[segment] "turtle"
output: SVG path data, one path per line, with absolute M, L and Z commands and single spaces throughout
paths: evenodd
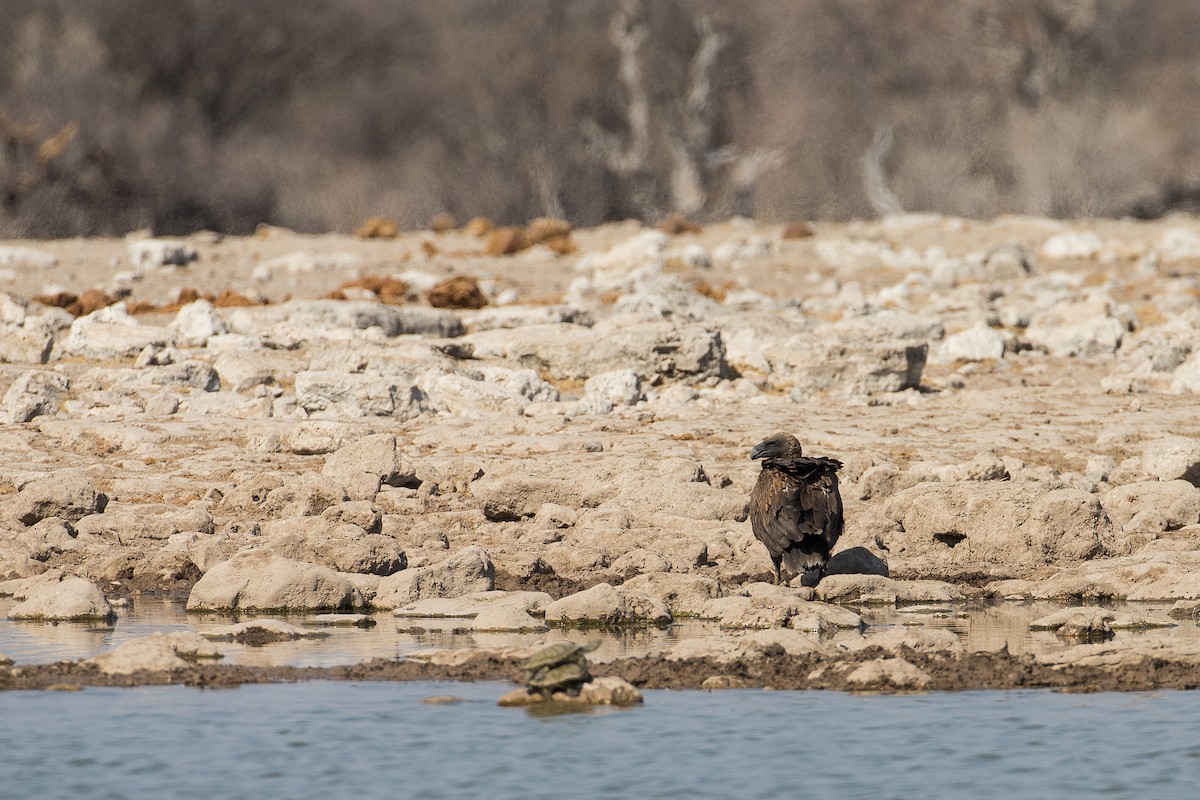
M 578 645 L 569 641 L 556 642 L 545 647 L 533 654 L 526 662 L 523 681 L 529 688 L 540 690 L 544 697 L 548 697 L 554 690 L 561 689 L 570 691 L 591 680 L 585 654 L 594 650 L 601 644 L 597 640 L 584 645 Z
M 540 691 L 544 699 L 548 699 L 555 691 L 563 691 L 573 695 L 578 693 L 580 687 L 591 680 L 586 663 L 568 662 L 557 666 L 541 668 L 525 682 L 531 690 Z

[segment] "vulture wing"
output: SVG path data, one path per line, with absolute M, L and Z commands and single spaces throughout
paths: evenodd
M 842 464 L 832 458 L 802 458 L 773 461 L 766 463 L 751 495 L 750 506 L 753 533 L 774 557 L 797 551 L 804 554 L 817 553 L 827 555 L 841 534 L 843 525 L 843 510 L 835 472 Z

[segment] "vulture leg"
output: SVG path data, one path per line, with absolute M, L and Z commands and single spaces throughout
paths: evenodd
M 775 585 L 781 585 L 782 583 L 781 570 L 782 556 L 771 556 L 774 567 L 775 577 Z

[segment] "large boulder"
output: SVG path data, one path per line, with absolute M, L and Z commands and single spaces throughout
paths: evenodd
M 64 397 L 70 385 L 69 380 L 64 376 L 44 370 L 33 370 L 24 373 L 15 380 L 6 392 L 0 405 L 0 421 L 14 424 L 27 422 L 37 416 L 54 413 L 60 400 Z
M 21 523 L 30 526 L 46 518 L 56 517 L 76 523 L 85 516 L 102 512 L 108 504 L 108 495 L 97 490 L 81 473 L 66 470 L 49 477 L 32 481 L 21 488 L 12 507 L 12 513 Z
M 444 561 L 427 566 L 403 570 L 381 580 L 372 603 L 375 607 L 384 609 L 395 608 L 429 598 L 451 598 L 477 592 L 493 591 L 495 570 L 487 551 L 477 546 L 468 546 Z
M 1165 481 L 1142 481 L 1119 486 L 1104 493 L 1100 498 L 1105 510 L 1118 525 L 1129 526 L 1138 517 L 1144 515 L 1154 515 L 1160 530 L 1173 530 L 1200 522 L 1200 489 L 1183 479 Z
M 546 623 L 568 626 L 606 625 L 656 625 L 669 623 L 672 619 L 668 608 L 661 600 L 638 590 L 601 583 L 586 590 L 557 600 L 546 607 Z
M 1200 600 L 1200 551 L 1173 551 L 1145 549 L 1135 554 L 1116 558 L 1091 561 L 1071 566 L 1049 577 L 1037 580 L 1008 580 L 995 582 L 985 587 L 994 596 L 1006 599 L 1047 599 L 1092 602 L 1119 599 L 1138 601 Z
M 338 609 L 357 608 L 363 606 L 363 598 L 351 580 L 327 567 L 295 561 L 278 555 L 267 549 L 258 548 L 241 551 L 229 560 L 212 567 L 194 586 L 187 602 L 187 610 L 245 610 Z
M 1141 456 L 1141 469 L 1161 481 L 1183 480 L 1200 487 L 1200 439 L 1180 436 L 1165 436 L 1144 443 Z
M 339 572 L 388 576 L 403 570 L 407 565 L 407 556 L 395 539 L 376 533 L 370 533 L 359 525 L 349 522 L 331 523 L 324 519 L 300 518 L 292 520 L 280 520 L 268 524 L 263 531 L 269 547 L 279 555 L 298 561 L 328 566 Z
M 883 535 L 889 550 L 889 565 L 893 575 L 953 579 L 984 575 L 1009 578 L 1024 575 L 1039 566 L 1129 552 L 1129 541 L 1118 531 L 1096 497 L 1078 489 L 1054 488 L 1039 483 L 984 482 L 924 483 L 894 494 L 885 504 L 882 512 L 899 527 Z
M 669 320 L 651 321 L 620 315 L 589 328 L 577 325 L 534 325 L 508 330 L 485 331 L 465 337 L 473 344 L 476 356 L 489 356 L 503 358 L 559 380 L 585 380 L 593 376 L 616 370 L 631 370 L 643 381 L 671 378 L 694 382 L 726 376 L 728 371 L 721 332 L 697 323 L 682 323 Z
M 136 318 L 128 314 L 123 303 L 119 303 L 78 318 L 72 323 L 69 334 L 63 343 L 63 350 L 66 355 L 77 356 L 96 361 L 134 358 L 147 347 L 162 349 L 173 342 L 173 336 L 169 329 L 140 324 Z
M 100 620 L 107 621 L 115 619 L 116 615 L 100 588 L 84 578 L 72 577 L 61 581 L 40 583 L 31 588 L 25 600 L 11 609 L 8 615 L 11 619 L 28 620 Z
M 401 376 L 385 376 L 332 371 L 319 371 L 309 370 L 297 374 L 295 382 L 297 404 L 310 416 L 339 418 L 390 417 L 406 420 L 418 416 L 427 409 L 426 397 L 415 381 Z
M 129 640 L 113 649 L 102 652 L 88 661 L 107 674 L 127 675 L 144 671 L 150 672 L 171 671 L 192 666 L 195 661 L 203 659 L 218 659 L 224 657 L 217 646 L 198 634 L 188 631 L 178 631 L 169 633 L 159 632 Z

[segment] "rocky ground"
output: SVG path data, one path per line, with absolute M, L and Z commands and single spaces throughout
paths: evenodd
M 949 688 L 969 661 L 1028 670 L 1127 671 L 1127 680 L 1080 678 L 1080 686 L 1142 687 L 1150 665 L 1195 664 L 1200 648 L 1143 637 L 1068 648 L 1061 664 L 993 653 L 951 653 L 953 670 L 905 650 L 864 658 L 860 651 L 821 652 L 823 631 L 860 628 L 862 603 L 1170 601 L 1175 624 L 1194 625 L 1200 594 L 1200 424 L 1193 393 L 1200 390 L 1200 224 L 1195 220 L 1062 222 L 1014 217 L 982 222 L 916 215 L 790 229 L 738 220 L 696 231 L 678 223 L 665 232 L 630 223 L 568 233 L 545 220 L 519 232 L 427 231 L 370 239 L 264 230 L 253 236 L 0 243 L 0 495 L 0 593 L 20 598 L 13 619 L 105 618 L 131 592 L 175 593 L 193 610 L 338 609 L 472 617 L 478 630 L 538 630 L 551 626 L 663 624 L 686 617 L 716 620 L 730 633 L 716 651 L 675 654 L 708 662 L 680 686 L 714 677 L 780 687 L 799 681 L 754 676 L 763 663 L 791 663 L 810 685 L 854 685 L 849 673 L 871 661 L 859 684 Z M 753 444 L 778 430 L 797 434 L 810 454 L 841 458 L 847 527 L 826 579 L 815 589 L 765 585 L 771 564 L 746 522 Z M 1049 623 L 1072 641 L 1109 639 L 1118 630 L 1171 622 L 1094 606 Z M 666 653 L 622 672 L 651 686 L 675 668 Z M 805 639 L 746 645 L 747 629 Z

